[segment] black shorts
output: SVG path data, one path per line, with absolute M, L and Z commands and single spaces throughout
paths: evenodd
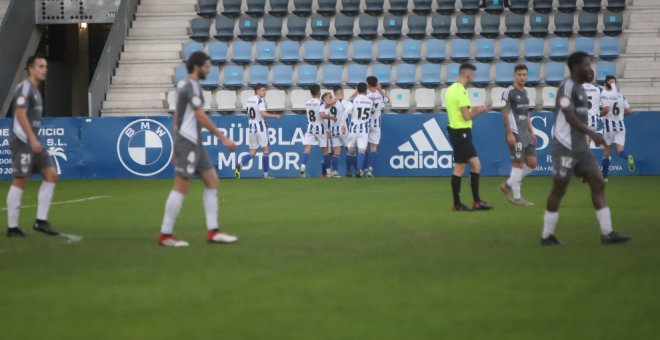
M 460 129 L 452 129 L 451 127 L 447 127 L 450 142 L 452 146 L 454 154 L 454 163 L 465 164 L 473 157 L 477 157 L 477 153 L 473 145 L 472 140 L 472 134 L 470 128 Z

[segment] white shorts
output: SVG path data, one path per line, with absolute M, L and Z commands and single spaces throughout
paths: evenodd
M 378 145 L 380 141 L 381 137 L 381 128 L 379 127 L 371 127 L 369 128 L 368 139 L 368 143 Z
M 334 136 L 332 138 L 332 145 L 333 147 L 337 147 L 348 146 L 349 141 L 350 139 L 350 135 L 348 134 L 340 134 L 342 135 Z
M 304 137 L 304 141 L 303 144 L 306 145 L 318 145 L 323 148 L 327 147 L 328 139 L 327 141 L 327 136 L 324 134 L 318 134 L 306 133 Z
M 268 133 L 264 131 L 265 132 L 262 132 L 248 133 L 248 137 L 249 147 L 250 150 L 255 150 L 259 148 L 268 147 L 269 143 Z
M 369 139 L 369 134 L 367 133 L 351 133 L 349 136 L 348 145 L 347 145 L 349 148 L 366 149 L 368 145 Z
M 605 143 L 607 146 L 611 146 L 612 144 L 616 144 L 622 146 L 626 145 L 625 144 L 626 131 L 619 131 L 617 132 L 605 132 L 604 135 Z

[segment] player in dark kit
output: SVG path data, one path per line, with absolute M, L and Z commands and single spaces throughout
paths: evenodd
M 7 196 L 8 228 L 6 237 L 25 237 L 24 233 L 18 228 L 18 222 L 23 191 L 31 174 L 36 171 L 42 175 L 43 180 L 38 193 L 37 219 L 33 225 L 33 230 L 54 236 L 59 234 L 49 223 L 47 219 L 57 179 L 57 172 L 46 149 L 42 145 L 38 138 L 43 110 L 43 101 L 38 87 L 46 78 L 48 70 L 46 58 L 40 54 L 28 58 L 26 68 L 28 76 L 16 89 L 13 98 L 13 108 L 14 116 L 10 139 L 10 150 L 12 154 L 13 180 Z
M 559 215 L 559 206 L 568 186 L 569 180 L 572 174 L 581 177 L 590 185 L 592 201 L 595 208 L 601 231 L 601 243 L 606 244 L 624 243 L 630 241 L 630 237 L 620 234 L 612 229 L 611 213 L 606 201 L 604 191 L 604 182 L 600 172 L 597 160 L 591 152 L 585 134 L 597 145 L 601 145 L 605 142 L 603 136 L 590 129 L 587 125 L 588 121 L 588 99 L 582 84 L 589 79 L 591 70 L 591 58 L 585 52 L 577 52 L 570 55 L 567 61 L 571 76 L 563 81 L 557 92 L 555 116 L 553 128 L 552 155 L 554 170 L 553 186 L 548 200 L 544 218 L 544 224 L 541 241 L 541 245 L 547 246 L 564 244 L 554 235 Z

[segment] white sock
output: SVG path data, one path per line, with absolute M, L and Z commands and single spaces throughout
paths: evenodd
M 525 164 L 522 169 L 522 178 L 523 178 L 527 177 L 530 173 L 534 171 L 534 170 L 535 169 L 531 168 Z
M 182 193 L 172 190 L 169 195 L 166 201 L 165 208 L 164 216 L 161 228 L 161 233 L 164 234 L 171 235 L 173 232 L 174 224 L 178 216 L 181 209 L 184 197 Z
M 558 222 L 559 212 L 553 212 L 545 211 L 544 218 L 544 224 L 542 236 L 543 238 L 547 238 L 549 236 L 554 234 L 557 223 Z
M 21 202 L 22 198 L 23 190 L 17 187 L 12 185 L 9 190 L 7 197 L 7 202 L 8 228 L 18 228 L 18 224 Z
M 523 170 L 519 168 L 513 167 L 512 167 L 510 176 L 508 180 L 507 179 L 507 184 L 512 188 L 514 199 L 520 199 L 521 197 L 521 183 L 523 175 Z
M 603 235 L 607 235 L 613 231 L 612 225 L 611 212 L 609 207 L 606 207 L 596 211 L 596 215 L 600 225 L 601 232 Z
M 205 212 L 207 227 L 208 230 L 218 229 L 218 189 L 204 189 L 203 196 L 203 201 Z
M 48 219 L 48 214 L 51 204 L 54 192 L 55 183 L 44 181 L 41 184 L 38 194 L 38 198 L 37 217 L 38 220 L 47 221 Z

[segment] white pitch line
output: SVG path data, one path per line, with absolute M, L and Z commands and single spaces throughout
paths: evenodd
M 112 197 L 111 196 L 105 195 L 103 196 L 94 196 L 66 201 L 52 202 L 51 205 L 58 205 L 69 204 L 78 203 L 88 201 Z M 28 208 L 35 207 L 38 205 L 34 204 L 30 204 L 32 205 L 22 205 L 21 208 Z M 7 209 L 5 206 L 4 208 L 0 208 L 0 211 L 6 211 Z

